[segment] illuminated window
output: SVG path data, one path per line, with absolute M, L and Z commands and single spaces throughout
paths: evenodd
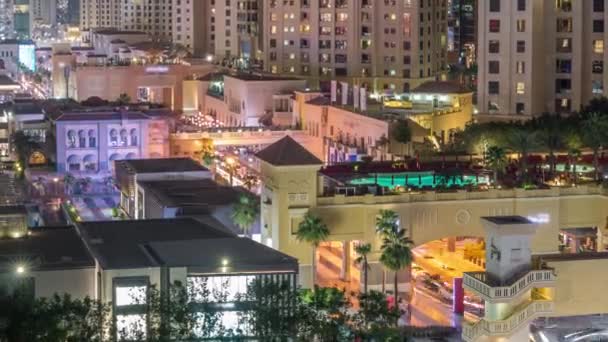
M 144 285 L 140 286 L 117 286 L 115 289 L 115 305 L 120 306 L 135 305 L 145 303 L 146 295 L 146 291 L 147 287 Z
M 600 39 L 596 40 L 593 40 L 593 52 L 599 54 L 603 54 L 604 50 L 604 41 Z
M 525 94 L 525 84 L 522 82 L 517 82 L 516 87 L 516 93 L 521 95 Z

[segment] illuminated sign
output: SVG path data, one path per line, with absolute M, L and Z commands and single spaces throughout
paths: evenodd
M 36 71 L 35 45 L 19 45 L 19 50 L 18 59 L 21 64 L 31 71 Z
M 147 73 L 158 74 L 163 74 L 168 72 L 169 71 L 169 67 L 167 66 L 159 65 L 155 65 L 153 66 L 149 66 L 145 68 L 145 72 Z

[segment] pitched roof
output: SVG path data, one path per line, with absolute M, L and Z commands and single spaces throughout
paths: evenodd
M 430 81 L 422 84 L 416 88 L 412 90 L 412 93 L 425 93 L 448 94 L 456 94 L 471 93 L 473 92 L 465 88 L 461 85 L 455 82 L 445 81 Z
M 309 165 L 322 165 L 323 162 L 301 145 L 289 136 L 285 136 L 285 137 L 267 147 L 256 154 L 256 157 L 263 161 L 275 166 L 286 166 Z
M 22 238 L 14 239 L 6 239 L 0 240 L 0 272 L 12 272 L 11 267 L 14 267 L 15 263 L 21 261 L 27 264 L 26 266 L 34 270 L 52 270 L 73 269 L 95 267 L 94 259 L 88 251 L 84 243 L 77 233 L 74 227 L 69 226 L 67 227 L 48 227 L 31 229 L 28 234 Z

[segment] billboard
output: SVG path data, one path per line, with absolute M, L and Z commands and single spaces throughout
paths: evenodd
M 19 45 L 19 53 L 18 57 L 19 63 L 23 64 L 27 68 L 32 71 L 36 71 L 36 62 L 35 49 L 35 45 L 31 44 L 25 44 L 23 45 Z

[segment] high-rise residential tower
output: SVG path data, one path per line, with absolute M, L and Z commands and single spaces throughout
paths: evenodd
M 605 25 L 607 18 L 608 0 L 587 0 L 583 1 L 569 0 L 489 0 L 479 2 L 478 35 L 479 39 L 478 52 L 478 105 L 481 113 L 512 115 L 537 115 L 546 112 L 567 112 L 579 110 L 595 97 L 608 95 L 605 88 L 608 74 L 603 68 L 607 61 L 604 46 L 607 39 Z
M 264 43 L 265 70 L 274 73 L 300 75 L 319 80 L 345 78 L 374 89 L 392 89 L 396 92 L 406 91 L 429 79 L 435 79 L 446 67 L 447 27 L 447 0 L 441 0 L 294 0 L 288 1 L 264 0 Z

